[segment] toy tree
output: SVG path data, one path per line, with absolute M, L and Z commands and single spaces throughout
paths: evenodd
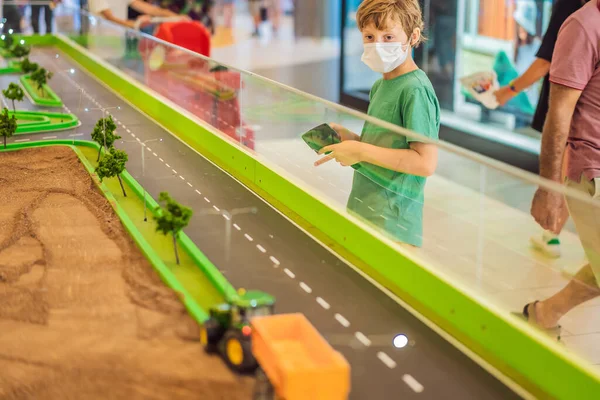
M 106 118 L 101 118 L 96 124 L 91 135 L 92 140 L 100 145 L 97 161 L 101 160 L 100 159 L 102 147 L 107 151 L 113 147 L 115 141 L 122 138 L 114 133 L 117 127 L 111 115 Z
M 16 58 L 21 58 L 26 56 L 29 55 L 30 51 L 30 47 L 26 45 L 18 43 L 18 44 L 14 45 L 10 50 L 11 55 Z
M 43 96 L 45 96 L 44 85 L 46 85 L 48 81 L 52 78 L 53 74 L 44 68 L 39 68 L 33 72 L 30 76 L 30 78 L 33 82 L 37 84 L 37 89 L 41 92 Z
M 15 104 L 15 100 L 21 102 L 19 101 L 23 101 L 24 95 L 24 93 L 20 86 L 14 83 L 10 83 L 8 88 L 7 89 L 2 91 L 2 92 L 6 98 L 10 99 L 12 102 L 13 108 L 13 112 L 16 112 Z
M 157 223 L 157 232 L 161 232 L 165 235 L 171 234 L 172 236 L 176 260 L 176 261 L 179 266 L 179 257 L 177 247 L 177 239 L 181 230 L 185 228 L 188 225 L 193 213 L 191 209 L 181 205 L 171 198 L 167 192 L 161 192 L 159 196 L 159 203 L 165 203 L 164 207 L 158 207 L 156 216 L 154 218 Z
M 31 73 L 39 69 L 39 65 L 30 61 L 29 58 L 25 57 L 21 62 L 21 69 L 23 73 Z
M 4 108 L 2 114 L 0 114 L 0 134 L 4 139 L 4 147 L 6 150 L 6 142 L 7 138 L 12 137 L 16 131 L 17 127 L 17 122 L 14 114 L 11 116 L 9 116 L 9 110 L 6 108 Z
M 105 154 L 105 155 L 99 163 L 95 171 L 102 183 L 104 178 L 108 178 L 117 177 L 121 187 L 124 197 L 128 197 L 121 179 L 120 174 L 124 171 L 126 162 L 128 161 L 128 156 L 126 152 L 122 150 L 117 150 L 116 148 L 112 147 L 109 152 Z

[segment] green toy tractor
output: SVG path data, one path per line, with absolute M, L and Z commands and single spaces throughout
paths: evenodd
M 231 369 L 239 373 L 253 372 L 258 366 L 252 353 L 251 342 L 251 331 L 250 320 L 254 317 L 272 315 L 275 301 L 273 296 L 260 291 L 248 291 L 240 290 L 237 297 L 230 302 L 213 307 L 210 311 L 210 316 L 200 328 L 200 342 L 208 353 L 219 353 Z

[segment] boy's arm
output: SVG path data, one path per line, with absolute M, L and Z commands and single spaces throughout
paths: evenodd
M 437 166 L 438 153 L 437 146 L 433 144 L 418 142 L 412 142 L 409 149 L 390 149 L 363 143 L 363 155 L 360 157 L 362 161 L 388 169 L 412 175 L 427 177 L 433 175 Z

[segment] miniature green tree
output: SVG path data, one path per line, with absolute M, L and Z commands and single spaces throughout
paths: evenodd
M 9 110 L 6 108 L 4 108 L 2 114 L 0 114 L 0 134 L 4 139 L 4 147 L 6 150 L 6 142 L 7 138 L 12 137 L 16 131 L 17 127 L 17 122 L 14 114 L 11 116 L 9 116 Z
M 14 83 L 10 83 L 8 88 L 7 89 L 2 91 L 2 92 L 6 98 L 10 99 L 12 102 L 13 108 L 13 112 L 16 112 L 15 104 L 15 100 L 21 102 L 19 101 L 23 101 L 24 96 L 24 92 L 23 91 L 19 85 Z
M 21 62 L 21 69 L 23 73 L 31 73 L 39 69 L 39 65 L 30 61 L 29 58 L 25 57 Z
M 127 194 L 123 185 L 120 175 L 125 169 L 125 165 L 128 160 L 128 156 L 126 152 L 112 147 L 109 152 L 105 154 L 105 155 L 99 163 L 95 171 L 102 183 L 104 178 L 111 178 L 116 176 L 118 179 L 124 196 L 127 197 Z
M 154 218 L 157 223 L 157 232 L 161 232 L 165 235 L 171 234 L 172 236 L 177 265 L 180 262 L 177 247 L 177 239 L 181 230 L 185 228 L 189 223 L 193 214 L 191 209 L 181 205 L 171 198 L 167 192 L 161 192 L 159 196 L 159 202 L 166 203 L 164 208 L 159 206 L 156 210 L 157 212 Z
M 101 160 L 100 159 L 102 147 L 107 151 L 113 147 L 115 141 L 122 138 L 114 133 L 117 127 L 111 115 L 106 118 L 101 118 L 96 124 L 91 135 L 92 140 L 100 145 L 97 161 Z
M 52 78 L 53 74 L 44 68 L 39 68 L 33 72 L 30 76 L 30 78 L 33 82 L 37 84 L 37 87 L 44 97 L 45 95 L 44 85 Z
M 3 48 L 7 49 L 7 50 L 11 48 L 14 42 L 14 38 L 11 34 L 5 33 L 7 34 L 2 34 L 1 39 L 2 37 Z
M 26 56 L 29 55 L 30 51 L 30 47 L 26 45 L 19 43 L 10 48 L 10 52 L 13 57 L 17 58 L 21 58 Z

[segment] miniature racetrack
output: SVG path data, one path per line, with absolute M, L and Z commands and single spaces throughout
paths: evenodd
M 300 312 L 306 315 L 328 341 L 348 359 L 352 369 L 352 399 L 444 398 L 461 399 L 509 399 L 519 397 L 497 379 L 413 316 L 387 295 L 371 284 L 327 249 L 285 218 L 242 185 L 202 157 L 81 70 L 64 56 L 56 57 L 57 51 L 50 49 L 34 49 L 30 58 L 56 74 L 49 84 L 64 102 L 66 112 L 72 112 L 80 118 L 82 126 L 75 130 L 52 133 L 52 136 L 21 135 L 11 141 L 39 140 L 61 138 L 89 139 L 92 128 L 101 115 L 101 111 L 84 112 L 83 108 L 112 107 L 121 106 L 120 110 L 110 110 L 118 121 L 118 132 L 126 142 L 117 142 L 117 147 L 125 149 L 129 155 L 128 171 L 155 199 L 160 191 L 168 191 L 176 199 L 194 210 L 194 217 L 186 232 L 193 241 L 236 287 L 263 290 L 276 296 L 276 312 Z M 222 215 L 205 213 L 215 209 L 221 210 L 254 207 L 259 211 L 255 214 L 236 215 L 232 237 L 230 258 L 225 255 L 225 220 Z M 407 334 L 411 345 L 399 350 L 392 347 L 392 338 L 399 333 Z M 159 138 L 164 140 L 146 144 L 145 175 L 141 168 L 140 141 Z M 419 394 L 404 381 L 411 378 L 420 383 L 425 390 Z M 0 85 L 5 86 L 17 76 L 0 75 Z M 25 101 L 16 108 L 39 109 Z M 75 75 L 67 72 L 72 68 L 78 69 Z
M 0 399 L 134 399 L 247 399 L 252 390 L 251 379 L 234 376 L 217 357 L 206 356 L 197 341 L 197 325 L 188 315 L 175 294 L 165 286 L 125 231 L 106 199 L 100 194 L 74 152 L 67 147 L 47 147 L 0 153 L 1 206 L 0 211 L 0 369 Z

